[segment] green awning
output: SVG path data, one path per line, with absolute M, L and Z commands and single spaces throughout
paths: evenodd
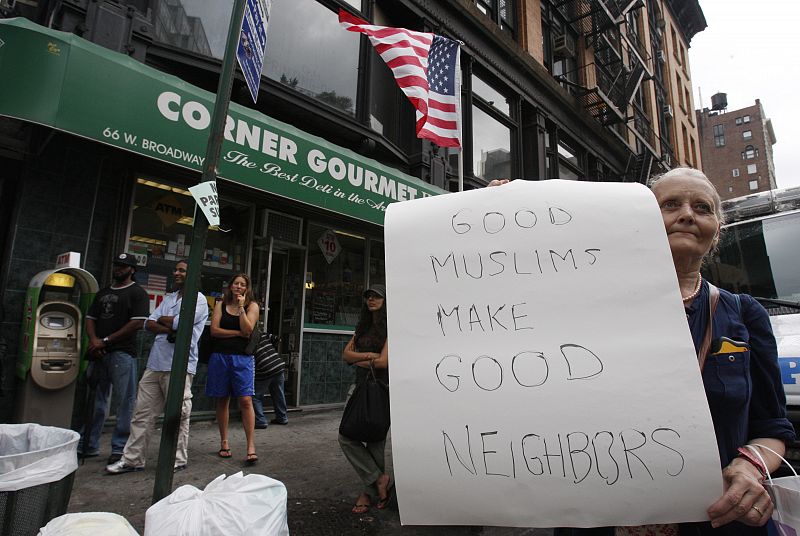
M 72 34 L 47 29 L 22 18 L 0 20 L 0 115 L 40 124 L 193 170 L 201 171 L 206 147 L 214 95 L 126 56 L 101 47 Z M 233 102 L 229 110 L 218 173 L 222 178 L 361 220 L 382 224 L 386 207 L 393 202 L 441 194 L 445 191 Z

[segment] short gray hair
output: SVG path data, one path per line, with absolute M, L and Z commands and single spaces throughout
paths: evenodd
M 722 211 L 722 200 L 716 188 L 712 182 L 702 171 L 689 167 L 677 167 L 665 173 L 651 177 L 647 182 L 647 186 L 652 190 L 656 183 L 666 178 L 681 177 L 687 177 L 694 178 L 706 181 L 711 188 L 713 193 L 714 207 L 714 211 L 717 218 L 721 225 L 725 223 L 725 217 Z

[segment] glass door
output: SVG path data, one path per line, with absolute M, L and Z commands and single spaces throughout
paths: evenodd
M 298 405 L 299 381 L 298 371 L 300 356 L 300 347 L 302 324 L 302 315 L 305 256 L 305 247 L 270 238 L 268 251 L 264 268 L 261 272 L 264 282 L 258 287 L 263 293 L 261 297 L 265 306 L 264 326 L 266 331 L 278 337 L 276 348 L 287 364 L 287 369 L 285 389 L 287 404 Z

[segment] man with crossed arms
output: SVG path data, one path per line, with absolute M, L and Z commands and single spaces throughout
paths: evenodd
M 175 292 L 168 294 L 161 303 L 145 322 L 145 329 L 156 334 L 145 371 L 139 385 L 135 411 L 131 423 L 130 436 L 125 446 L 122 459 L 105 467 L 108 474 L 119 474 L 144 470 L 148 442 L 154 426 L 156 416 L 163 412 L 166 399 L 175 347 L 174 340 L 174 332 L 178 326 L 184 286 L 188 265 L 186 261 L 178 261 L 173 272 Z M 175 472 L 187 468 L 188 450 L 189 420 L 192 404 L 191 386 L 198 362 L 198 342 L 208 317 L 208 308 L 206 298 L 198 291 L 185 385 L 175 464 Z

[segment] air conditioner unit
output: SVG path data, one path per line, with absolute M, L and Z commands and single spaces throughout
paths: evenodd
M 664 63 L 666 58 L 666 56 L 663 50 L 658 50 L 656 53 L 656 57 L 659 62 Z
M 668 104 L 663 106 L 662 110 L 665 117 L 670 118 L 670 119 L 674 117 L 673 110 L 672 106 Z
M 575 56 L 576 50 L 575 42 L 572 37 L 565 35 L 555 36 L 553 44 L 553 54 L 558 57 L 570 57 Z

